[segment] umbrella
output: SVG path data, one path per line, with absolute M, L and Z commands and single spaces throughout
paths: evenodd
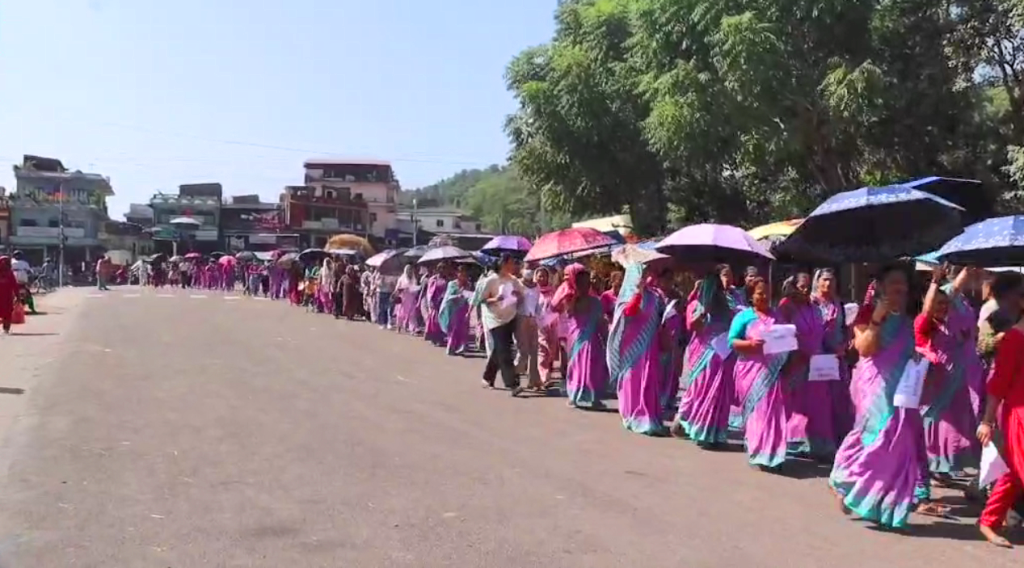
M 756 239 L 742 229 L 729 225 L 699 224 L 682 228 L 660 241 L 655 248 L 658 252 L 669 255 L 687 262 L 700 264 L 711 263 L 746 264 L 755 264 L 775 259 Z
M 222 257 L 227 255 L 227 254 L 223 252 L 218 251 L 210 254 L 210 257 L 214 259 L 218 259 Z
M 410 249 L 403 253 L 403 256 L 410 258 L 419 258 L 423 256 L 431 248 L 425 245 L 421 245 Z
M 368 266 L 378 268 L 385 262 L 391 259 L 401 256 L 403 251 L 401 250 L 386 250 L 373 256 L 366 260 L 365 263 Z
M 493 238 L 480 249 L 481 252 L 494 254 L 509 253 L 525 253 L 529 251 L 532 246 L 531 242 L 525 237 L 510 235 L 501 235 Z
M 754 239 L 760 241 L 774 237 L 787 237 L 795 231 L 805 219 L 791 219 L 772 223 L 753 228 L 747 231 Z
M 654 261 L 669 259 L 670 257 L 657 251 L 651 246 L 644 247 L 640 244 L 626 244 L 615 249 L 612 253 L 612 260 L 617 263 L 623 266 L 639 263 L 644 264 Z
M 777 254 L 784 254 L 802 260 L 836 263 L 855 262 L 888 262 L 898 258 L 909 257 L 933 251 L 962 231 L 961 216 L 962 208 L 935 195 L 906 186 L 897 184 L 883 187 L 868 187 L 835 195 L 816 208 L 790 236 L 776 247 Z
M 183 256 L 185 259 L 189 259 L 191 260 L 203 258 L 201 254 L 197 252 L 191 252 Z
M 179 262 L 184 259 L 183 258 L 182 256 L 178 255 L 174 256 L 169 259 L 169 262 L 175 263 Z
M 294 252 L 290 252 L 280 256 L 277 260 L 277 262 L 280 266 L 287 267 L 291 265 L 299 259 L 299 253 Z
M 235 256 L 238 260 L 247 261 L 251 261 L 255 259 L 255 253 L 251 251 L 243 251 L 236 254 Z
M 203 224 L 198 220 L 191 217 L 183 216 L 169 220 L 170 225 L 189 225 L 197 227 L 201 226 Z
M 300 262 L 307 264 L 321 262 L 330 255 L 328 252 L 322 249 L 314 248 L 303 250 L 297 257 Z
M 218 263 L 222 265 L 233 265 L 238 263 L 236 257 L 228 256 L 224 256 L 218 259 Z
M 442 247 L 433 248 L 428 251 L 419 259 L 418 263 L 438 262 L 439 261 L 472 258 L 469 253 L 457 247 L 451 246 L 440 246 Z
M 361 251 L 351 248 L 331 248 L 326 250 L 326 252 L 334 256 L 342 257 L 351 256 L 358 256 L 362 254 Z
M 330 238 L 324 247 L 326 250 L 339 249 L 353 249 L 359 252 L 359 254 L 369 257 L 375 254 L 375 251 L 367 240 L 356 235 L 348 234 L 339 234 Z
M 960 234 L 941 247 L 935 254 L 936 260 L 962 265 L 971 265 L 983 267 L 997 267 L 1020 264 L 1024 264 L 1024 215 L 1013 215 L 984 220 L 969 226 Z
M 149 258 L 148 262 L 153 263 L 159 263 L 166 262 L 168 257 L 163 253 L 159 253 L 154 255 Z
M 526 262 L 541 260 L 563 255 L 590 251 L 616 244 L 614 239 L 595 229 L 584 227 L 573 227 L 545 234 L 536 241 L 525 257 Z

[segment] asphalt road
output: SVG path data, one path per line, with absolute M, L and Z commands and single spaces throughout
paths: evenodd
M 807 466 L 788 478 L 752 471 L 738 452 L 707 453 L 679 440 L 645 438 L 622 431 L 616 414 L 571 411 L 557 398 L 515 398 L 479 387 L 480 359 L 450 358 L 418 339 L 398 336 L 364 323 L 340 322 L 275 302 L 122 289 L 100 295 L 87 290 L 65 290 L 40 302 L 49 315 L 35 317 L 15 331 L 34 334 L 0 338 L 0 472 L 0 567 L 391 567 L 735 567 L 1020 566 L 1024 550 L 999 551 L 977 540 L 973 520 L 918 524 L 907 534 L 883 533 L 839 514 L 825 485 L 827 471 Z

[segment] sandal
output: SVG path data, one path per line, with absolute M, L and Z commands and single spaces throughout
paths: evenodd
M 947 507 L 931 501 L 925 501 L 918 506 L 915 511 L 918 514 L 931 517 L 949 519 L 949 508 Z
M 979 525 L 979 530 L 989 543 L 997 547 L 1009 549 L 1013 549 L 1013 545 L 1006 539 L 997 533 L 991 528 Z

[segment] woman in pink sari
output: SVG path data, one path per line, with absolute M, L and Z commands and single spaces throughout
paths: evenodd
M 790 453 L 802 456 L 808 456 L 827 463 L 833 457 L 838 443 L 833 414 L 833 381 L 810 381 L 810 361 L 812 357 L 825 354 L 825 327 L 819 309 L 810 301 L 811 283 L 810 274 L 802 272 L 787 280 L 783 287 L 783 298 L 777 309 L 780 322 L 795 325 L 799 349 L 790 353 L 781 378 L 787 415 L 787 440 Z
M 590 274 L 582 264 L 573 264 L 565 269 L 565 279 L 551 301 L 551 309 L 564 312 L 567 320 L 568 365 L 566 373 L 565 388 L 569 407 L 597 409 L 605 408 L 602 400 L 606 395 L 608 372 L 606 365 L 605 339 L 607 335 L 607 326 L 600 300 L 590 292 Z
M 419 290 L 413 265 L 406 265 L 403 270 L 403 274 L 396 283 L 395 296 L 398 301 L 397 315 L 398 322 L 397 331 L 412 334 L 418 333 L 419 328 L 419 307 L 417 301 Z
M 623 273 L 618 271 L 611 274 L 609 284 L 609 288 L 600 295 L 600 298 L 605 316 L 609 322 L 612 320 L 618 295 L 621 289 L 623 278 Z
M 552 383 L 551 373 L 558 358 L 559 346 L 557 323 L 557 312 L 551 307 L 556 288 L 550 285 L 550 272 L 548 268 L 542 267 L 535 270 L 534 278 L 540 293 L 540 316 L 538 320 L 538 364 L 542 385 L 541 389 L 546 390 Z
M 427 309 L 425 339 L 439 346 L 444 346 L 446 341 L 445 333 L 440 324 L 439 316 L 441 307 L 448 285 L 448 265 L 442 262 L 438 267 L 437 272 L 429 277 L 425 285 L 425 298 Z
M 839 357 L 840 381 L 832 385 L 832 411 L 836 446 L 853 427 L 854 417 L 853 404 L 850 393 L 850 371 L 846 358 L 850 343 L 850 334 L 846 319 L 845 306 L 837 299 L 835 273 L 831 268 L 817 270 L 812 285 L 813 291 L 811 301 L 818 310 L 824 327 L 824 353 L 834 353 Z
M 750 285 L 752 306 L 742 311 L 733 318 L 729 331 L 730 346 L 738 355 L 734 372 L 737 394 L 741 395 L 742 420 L 746 450 L 750 464 L 763 470 L 779 470 L 785 461 L 787 452 L 787 420 L 781 376 L 788 354 L 764 354 L 762 333 L 776 323 L 777 317 L 775 311 L 771 309 L 768 283 L 757 277 Z
M 626 429 L 641 434 L 655 436 L 665 435 L 666 429 L 662 420 L 661 394 L 662 380 L 660 328 L 664 310 L 663 299 L 644 278 L 644 265 L 634 264 L 627 268 L 615 310 L 607 350 L 607 362 L 611 379 L 617 385 L 620 415 Z

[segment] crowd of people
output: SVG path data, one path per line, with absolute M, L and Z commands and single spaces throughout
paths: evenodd
M 981 532 L 995 545 L 1010 546 L 998 531 L 1024 491 L 1018 474 L 1024 462 L 1015 450 L 1024 442 L 1018 408 L 1024 407 L 1024 319 L 1024 276 L 1015 272 L 988 273 L 966 267 L 953 275 L 936 267 L 921 294 L 913 269 L 899 263 L 880 271 L 854 312 L 840 302 L 834 270 L 796 271 L 777 289 L 752 266 L 737 280 L 725 264 L 703 277 L 684 281 L 670 264 L 632 264 L 610 274 L 597 275 L 581 264 L 528 268 L 507 253 L 481 269 L 477 262 L 444 262 L 380 271 L 352 260 L 331 257 L 308 264 L 209 262 L 150 266 L 142 283 L 228 290 L 286 300 L 309 311 L 352 320 L 364 320 L 404 335 L 419 336 L 457 357 L 479 349 L 488 355 L 481 377 L 483 387 L 494 388 L 498 378 L 514 398 L 528 391 L 560 391 L 571 409 L 600 409 L 614 399 L 624 427 L 637 434 L 685 438 L 710 451 L 721 447 L 733 437 L 741 438 L 751 467 L 776 473 L 796 459 L 831 464 L 829 484 L 842 511 L 889 528 L 903 528 L 911 514 L 946 516 L 949 510 L 931 497 L 934 484 L 948 484 L 975 469 L 997 422 L 1009 439 L 1003 455 L 1012 472 L 994 484 L 980 520 Z M 929 362 L 920 405 L 897 405 L 894 395 L 910 362 Z M 767 350 L 769 331 L 782 325 L 795 328 L 795 344 L 786 350 Z M 832 357 L 839 372 L 830 380 L 819 380 L 812 366 L 822 356 Z M 0 258 L 0 292 L 4 281 L 4 260 Z

